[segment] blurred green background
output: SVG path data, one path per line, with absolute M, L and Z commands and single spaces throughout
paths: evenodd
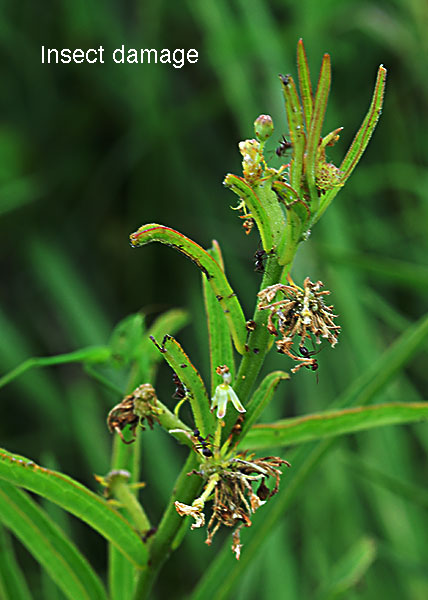
M 346 0 L 190 0 L 186 2 L 67 0 L 3 2 L 0 14 L 1 75 L 0 116 L 0 265 L 3 281 L 0 314 L 0 367 L 2 374 L 28 357 L 63 353 L 88 344 L 106 343 L 114 325 L 127 314 L 143 310 L 149 322 L 167 308 L 186 307 L 192 322 L 178 337 L 198 367 L 207 374 L 208 358 L 199 273 L 189 261 L 157 244 L 132 252 L 127 236 L 143 223 L 157 222 L 174 227 L 207 247 L 216 237 L 222 247 L 230 280 L 250 318 L 261 276 L 253 271 L 253 256 L 259 241 L 256 233 L 245 236 L 236 213 L 229 210 L 237 199 L 221 185 L 226 172 L 240 173 L 239 140 L 253 136 L 252 122 L 261 113 L 272 114 L 276 128 L 270 150 L 287 130 L 278 73 L 296 74 L 296 42 L 303 36 L 315 84 L 323 52 L 332 55 L 333 83 L 324 134 L 340 125 L 346 129 L 329 158 L 339 163 L 369 105 L 377 67 L 382 62 L 389 70 L 383 116 L 359 168 L 299 252 L 292 274 L 297 283 L 306 276 L 326 282 L 343 327 L 340 344 L 319 354 L 319 384 L 311 371 L 301 372 L 281 388 L 265 420 L 325 409 L 393 340 L 427 310 L 428 183 L 426 151 L 428 84 L 428 4 L 423 0 L 368 1 Z M 295 503 L 234 589 L 233 598 L 293 599 L 330 598 L 328 586 L 340 558 L 367 536 L 376 544 L 376 556 L 362 579 L 344 593 L 346 598 L 424 599 L 428 597 L 428 522 L 426 493 L 428 437 L 425 424 L 361 434 L 340 443 L 298 493 Z M 75 365 L 30 373 L 2 391 L 1 446 L 63 471 L 95 488 L 91 474 L 108 471 L 111 440 L 104 423 L 107 411 L 119 398 L 105 392 Z M 183 598 L 222 546 L 220 534 L 212 548 L 205 547 L 201 533 L 192 531 L 180 552 L 172 557 L 154 597 Z M 156 430 L 144 436 L 144 479 L 149 482 L 145 496 L 152 518 L 158 517 L 180 463 L 173 443 Z M 110 58 L 113 49 L 123 44 L 128 48 L 196 48 L 200 61 L 177 70 L 169 65 L 115 65 Z M 421 353 L 378 401 L 426 400 L 426 353 Z M 105 46 L 106 64 L 41 65 L 41 47 L 90 48 Z M 102 574 L 106 560 L 96 535 L 73 521 L 73 537 Z M 17 545 L 37 598 L 62 598 L 40 575 L 36 563 Z M 169 368 L 160 368 L 159 395 L 169 406 L 174 389 Z M 265 369 L 291 368 L 288 359 L 274 354 Z

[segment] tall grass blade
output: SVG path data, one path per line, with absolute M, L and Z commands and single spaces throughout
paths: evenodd
M 254 426 L 239 446 L 246 449 L 262 449 L 279 446 L 288 446 L 330 437 L 350 434 L 378 427 L 404 424 L 428 419 L 428 403 L 398 403 L 393 403 L 348 409 L 332 412 L 328 411 L 280 421 L 269 424 L 258 424 Z
M 107 600 L 107 596 L 100 581 L 86 560 L 41 508 L 23 492 L 5 481 L 0 481 L 0 519 L 20 540 L 47 571 L 52 578 L 70 600 Z
M 40 467 L 33 462 L 21 456 L 11 454 L 4 450 L 0 450 L 0 479 L 32 491 L 57 504 L 89 525 L 113 544 L 136 566 L 144 565 L 147 555 L 147 550 L 138 535 L 128 522 L 102 498 L 81 484 L 66 475 Z

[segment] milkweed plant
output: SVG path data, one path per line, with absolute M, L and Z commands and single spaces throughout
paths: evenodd
M 264 455 L 267 448 L 279 448 L 383 424 L 420 419 L 420 407 L 389 405 L 367 406 L 375 391 L 354 395 L 354 406 L 336 405 L 335 410 L 262 425 L 257 423 L 280 381 L 300 377 L 303 369 L 318 370 L 314 349 L 329 343 L 334 348 L 345 335 L 334 307 L 334 295 L 314 273 L 307 273 L 302 281 L 292 279 L 293 262 L 300 245 L 304 243 L 337 194 L 343 189 L 366 149 L 381 113 L 386 75 L 386 69 L 380 65 L 369 109 L 340 165 L 330 162 L 329 149 L 340 142 L 341 126 L 327 133 L 323 130 L 331 79 L 330 56 L 325 53 L 314 93 L 302 40 L 297 46 L 297 83 L 291 75 L 279 75 L 289 129 L 275 151 L 282 164 L 279 168 L 270 167 L 265 145 L 275 132 L 272 117 L 263 114 L 255 119 L 253 137 L 239 142 L 243 174 L 227 174 L 223 185 L 236 196 L 231 216 L 244 234 L 261 240 L 255 256 L 255 269 L 263 275 L 252 315 L 245 315 L 237 291 L 229 283 L 218 241 L 208 249 L 170 227 L 153 223 L 143 225 L 130 235 L 130 243 L 135 252 L 150 242 L 164 243 L 190 259 L 201 272 L 203 296 L 208 325 L 210 380 L 205 381 L 175 336 L 188 317 L 178 309 L 163 314 L 146 330 L 141 314 L 129 316 L 116 327 L 108 344 L 53 357 L 30 359 L 0 379 L 3 386 L 29 368 L 69 362 L 83 362 L 87 371 L 115 392 L 117 399 L 105 419 L 114 439 L 110 473 L 97 476 L 92 490 L 62 473 L 39 466 L 27 458 L 0 450 L 0 520 L 25 546 L 69 599 L 148 598 L 163 564 L 192 530 L 205 528 L 205 543 L 211 545 L 219 528 L 230 532 L 227 544 L 237 561 L 244 556 L 252 525 L 265 516 L 300 468 L 288 457 Z M 140 440 L 153 428 L 161 428 L 178 444 L 186 446 L 188 454 L 159 522 L 151 522 L 138 491 L 149 484 L 140 465 Z M 56 525 L 46 511 L 25 490 L 39 494 L 85 522 L 108 541 L 108 589 L 65 532 Z M 156 370 L 162 359 L 170 366 L 174 398 L 160 398 L 156 386 Z M 259 374 L 269 351 L 282 354 L 283 370 L 270 373 L 259 382 Z M 107 375 L 114 366 L 126 373 L 126 389 L 120 389 Z M 200 586 L 191 598 L 207 597 Z M 407 343 L 414 351 L 419 341 L 414 337 Z M 390 354 L 382 359 L 387 368 Z M 21 577 L 16 566 L 16 582 Z

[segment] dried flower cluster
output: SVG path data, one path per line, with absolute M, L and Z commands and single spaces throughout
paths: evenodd
M 277 493 L 282 472 L 279 468 L 282 465 L 291 466 L 288 462 L 278 457 L 267 457 L 255 459 L 251 457 L 245 459 L 243 455 L 238 455 L 219 465 L 212 465 L 209 469 L 191 472 L 204 478 L 206 482 L 202 495 L 193 502 L 191 506 L 175 501 L 176 510 L 182 516 L 191 515 L 195 520 L 190 529 L 198 528 L 205 525 L 205 516 L 203 512 L 205 502 L 212 499 L 212 514 L 207 526 L 207 536 L 206 543 L 210 545 L 215 534 L 222 525 L 234 528 L 232 549 L 239 560 L 241 546 L 239 534 L 241 528 L 251 526 L 251 515 L 272 496 Z M 265 482 L 270 476 L 274 478 L 275 484 L 272 490 L 268 488 Z M 254 493 L 253 486 L 254 482 L 258 483 L 257 489 Z
M 136 437 L 136 429 L 139 424 L 144 429 L 143 422 L 145 419 L 152 430 L 154 422 L 158 420 L 157 414 L 160 410 L 156 407 L 157 399 L 156 392 L 151 384 L 142 384 L 111 409 L 107 418 L 107 424 L 111 433 L 116 432 L 124 443 L 129 444 L 135 441 Z M 124 428 L 129 425 L 132 435 L 132 439 L 128 441 L 124 439 L 123 432 Z
M 301 348 L 306 338 L 313 334 L 317 343 L 321 342 L 321 338 L 327 339 L 333 348 L 337 341 L 337 336 L 340 331 L 340 326 L 334 324 L 333 320 L 337 315 L 333 314 L 333 306 L 327 306 L 324 301 L 324 296 L 331 294 L 328 290 L 321 291 L 323 284 L 320 280 L 313 284 L 308 277 L 304 280 L 303 289 L 293 284 L 288 285 L 276 284 L 268 287 L 258 293 L 259 299 L 258 310 L 270 310 L 267 325 L 269 332 L 273 335 L 282 337 L 275 342 L 279 352 L 286 354 L 300 363 L 291 371 L 295 372 L 304 366 L 315 370 L 317 366 L 316 360 L 310 356 L 308 351 L 304 356 L 297 356 L 290 351 L 296 335 L 301 337 Z

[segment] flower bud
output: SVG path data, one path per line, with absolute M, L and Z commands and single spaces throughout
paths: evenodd
M 261 115 L 254 121 L 254 128 L 256 137 L 258 141 L 263 142 L 267 140 L 272 134 L 274 130 L 273 121 L 270 115 Z

